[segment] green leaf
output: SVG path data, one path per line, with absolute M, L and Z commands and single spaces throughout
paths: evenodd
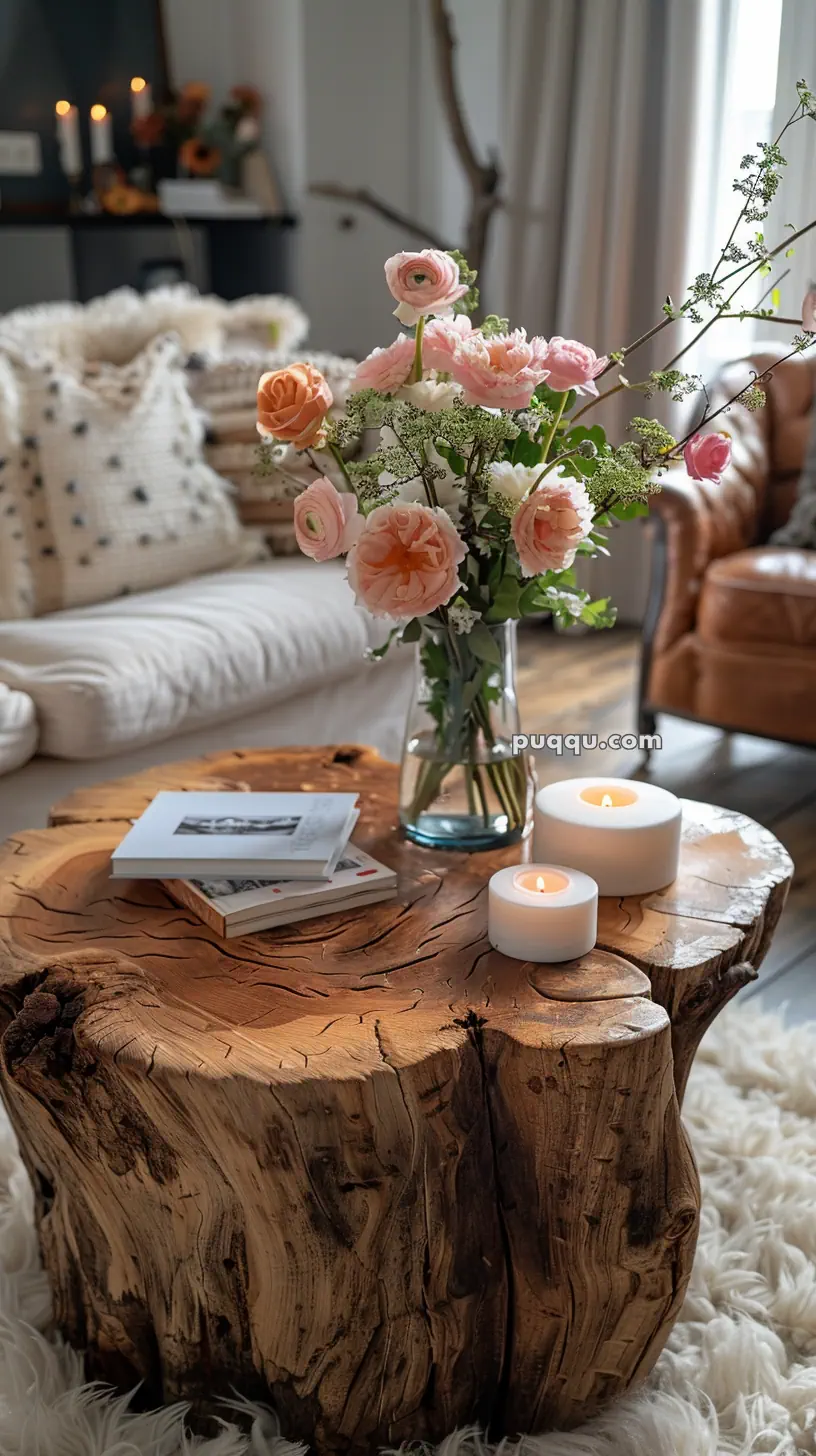
M 522 589 L 519 579 L 508 571 L 501 579 L 494 594 L 492 603 L 487 614 L 487 621 L 494 624 L 510 619 L 518 619 L 521 615 L 519 601 Z
M 779 288 L 776 287 L 772 289 L 770 297 L 771 299 L 771 304 L 774 309 L 779 309 L 781 302 L 781 293 Z
M 511 461 L 514 465 L 520 463 L 526 466 L 533 466 L 541 462 L 543 454 L 541 445 L 530 437 L 529 432 L 521 430 L 519 436 L 512 442 Z
M 401 641 L 404 643 L 413 643 L 419 641 L 421 636 L 421 628 L 419 620 L 415 618 L 408 622 L 402 630 L 401 635 Z
M 467 644 L 473 655 L 483 661 L 496 666 L 501 666 L 501 652 L 498 644 L 483 621 L 477 621 L 467 636 Z
M 793 256 L 795 252 L 795 248 L 790 246 L 785 252 L 785 258 L 789 258 Z
M 610 598 L 604 598 L 597 601 L 587 603 L 581 613 L 581 620 L 584 624 L 598 629 L 610 627 L 614 624 L 616 617 L 616 609 L 610 605 Z
M 649 515 L 649 504 L 644 501 L 630 501 L 628 502 L 617 502 L 610 507 L 610 514 L 619 520 L 626 521 Z

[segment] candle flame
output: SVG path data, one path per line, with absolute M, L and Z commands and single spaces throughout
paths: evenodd
M 543 877 L 539 875 L 536 880 L 536 888 L 539 892 L 543 892 L 546 890 L 546 886 L 545 881 Z
M 613 800 L 610 794 L 607 793 L 602 796 L 601 803 L 601 807 L 613 807 Z
M 103 105 L 98 103 L 91 106 L 90 113 L 91 119 L 95 121 L 101 121 L 107 116 L 107 108 Z
M 69 114 L 72 108 L 71 103 L 66 100 L 59 100 L 56 104 L 55 109 L 57 116 L 65 116 Z
M 131 91 L 135 93 L 141 93 L 146 87 L 147 83 L 144 78 L 138 76 L 131 79 L 130 86 Z

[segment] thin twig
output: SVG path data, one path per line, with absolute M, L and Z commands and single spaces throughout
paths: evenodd
M 308 189 L 311 194 L 345 202 L 371 211 L 423 241 L 428 245 L 446 251 L 451 247 L 449 240 L 445 240 L 433 229 L 397 209 L 366 187 L 355 188 L 329 182 L 312 184 Z
M 683 446 L 705 425 L 710 423 L 737 402 L 744 393 L 754 385 L 762 385 L 780 365 L 795 356 L 806 351 L 798 346 L 784 355 L 759 375 L 754 372 L 750 383 L 743 386 L 737 391 L 716 410 L 705 416 L 696 427 L 689 431 L 687 435 L 677 442 L 676 446 L 666 458 L 677 458 L 678 452 L 682 452 Z M 804 347 L 811 348 L 812 343 Z
M 456 76 L 455 63 L 456 42 L 450 17 L 443 0 L 431 0 L 430 10 L 434 36 L 438 78 L 442 102 L 455 149 L 463 169 L 474 191 L 481 191 L 485 169 L 480 161 L 466 125 L 464 110 Z

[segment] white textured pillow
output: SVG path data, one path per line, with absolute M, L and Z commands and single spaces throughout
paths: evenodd
M 178 339 L 164 337 L 153 340 L 129 365 L 89 364 L 84 368 L 43 356 L 17 361 L 22 388 L 19 489 L 34 581 L 36 613 L 95 602 L 168 584 L 245 559 L 247 541 L 229 496 L 229 488 L 202 458 L 202 423 L 186 389 Z
M 28 618 L 33 614 L 34 598 L 33 579 L 29 559 L 29 544 L 24 526 L 18 483 L 18 464 L 20 440 L 19 417 L 19 391 L 16 377 L 10 362 L 0 354 L 0 621 Z

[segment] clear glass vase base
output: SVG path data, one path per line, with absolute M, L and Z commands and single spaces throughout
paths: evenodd
M 476 852 L 495 849 L 515 844 L 523 840 L 524 826 L 508 825 L 507 815 L 491 815 L 486 823 L 481 815 L 465 816 L 427 813 L 422 815 L 416 822 L 401 821 L 403 831 L 407 838 L 422 847 L 453 852 Z

